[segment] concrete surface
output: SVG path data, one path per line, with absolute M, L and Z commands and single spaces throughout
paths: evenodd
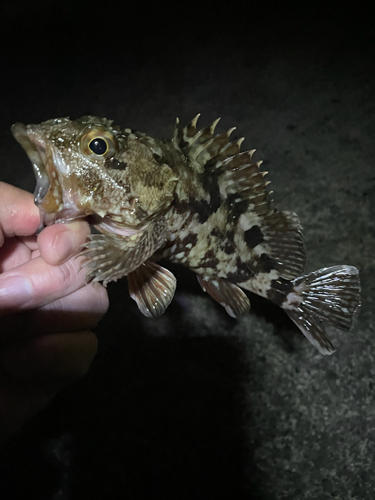
M 97 330 L 100 351 L 86 379 L 66 389 L 9 444 L 2 466 L 1 499 L 198 499 L 371 499 L 374 495 L 375 418 L 374 361 L 375 142 L 374 49 L 371 20 L 358 3 L 346 11 L 331 1 L 307 11 L 293 3 L 236 2 L 222 7 L 207 3 L 168 8 L 157 4 L 150 11 L 137 4 L 125 4 L 123 12 L 117 4 L 57 3 L 49 7 L 41 1 L 30 4 L 4 3 L 2 21 L 2 104 L 0 116 L 0 178 L 32 192 L 35 182 L 28 160 L 8 130 L 13 121 L 38 122 L 52 117 L 96 114 L 115 119 L 119 124 L 169 138 L 176 115 L 184 124 L 200 111 L 202 126 L 221 116 L 221 131 L 235 125 L 237 137 L 246 136 L 244 148 L 257 148 L 257 159 L 263 159 L 274 193 L 276 207 L 297 211 L 305 231 L 308 271 L 333 264 L 350 264 L 359 267 L 362 281 L 362 307 L 352 333 L 331 332 L 337 352 L 331 357 L 320 356 L 279 309 L 259 298 L 251 296 L 252 312 L 235 321 L 201 291 L 191 271 L 171 266 L 179 281 L 175 300 L 162 318 L 154 320 L 142 317 L 128 294 L 126 280 L 108 286 L 112 306 Z

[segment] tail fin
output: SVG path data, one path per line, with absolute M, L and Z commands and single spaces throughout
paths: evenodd
M 323 354 L 331 354 L 336 351 L 324 332 L 323 321 L 333 326 L 345 330 L 350 330 L 353 318 L 360 305 L 360 283 L 357 268 L 350 266 L 341 265 L 328 268 L 324 268 L 293 280 L 294 290 L 288 294 L 283 307 L 308 340 Z

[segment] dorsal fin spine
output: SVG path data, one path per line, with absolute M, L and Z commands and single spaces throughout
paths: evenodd
M 191 126 L 195 129 L 196 129 L 196 125 L 198 120 L 201 115 L 199 112 L 193 119 L 191 122 Z
M 221 117 L 220 117 L 215 120 L 214 121 L 211 125 L 209 129 L 212 134 L 214 134 L 215 129 L 217 125 L 221 119 Z

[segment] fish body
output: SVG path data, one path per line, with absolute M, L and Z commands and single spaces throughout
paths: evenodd
M 181 128 L 177 119 L 172 140 L 158 139 L 130 129 L 120 129 L 110 120 L 89 116 L 73 121 L 67 118 L 49 120 L 39 125 L 13 124 L 12 132 L 31 158 L 37 180 L 35 199 L 44 225 L 87 217 L 100 233 L 92 234 L 83 251 L 88 280 L 108 282 L 127 275 L 130 294 L 145 316 L 158 316 L 164 312 L 173 298 L 177 282 L 172 273 L 155 262 L 162 258 L 187 266 L 197 274 L 200 285 L 234 317 L 250 310 L 250 301 L 244 289 L 265 297 L 283 308 L 312 344 L 324 355 L 335 351 L 324 330 L 323 322 L 345 330 L 350 329 L 353 316 L 360 305 L 360 288 L 358 270 L 352 266 L 335 266 L 304 275 L 305 255 L 301 225 L 296 214 L 289 211 L 280 212 L 271 205 L 260 162 L 253 162 L 254 150 L 241 152 L 242 139 L 230 141 L 231 130 L 215 135 L 216 122 L 204 128 L 197 129 L 198 114 L 186 127 Z

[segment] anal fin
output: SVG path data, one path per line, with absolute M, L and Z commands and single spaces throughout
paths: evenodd
M 142 313 L 148 317 L 157 317 L 162 315 L 172 300 L 176 289 L 176 278 L 170 271 L 151 261 L 147 261 L 128 275 L 129 295 L 134 299 Z
M 243 314 L 250 310 L 250 301 L 246 294 L 236 285 L 221 279 L 208 280 L 198 275 L 197 278 L 199 283 L 204 291 L 208 293 L 213 299 L 222 305 L 230 316 L 234 318 Z

